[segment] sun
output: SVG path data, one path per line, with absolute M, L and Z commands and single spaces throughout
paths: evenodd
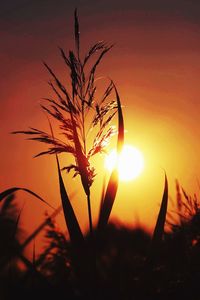
M 132 146 L 128 145 L 124 145 L 124 146 L 121 153 L 119 157 L 118 165 L 119 177 L 121 181 L 129 181 L 134 179 L 138 177 L 142 172 L 144 168 L 144 159 L 142 153 L 136 148 Z M 113 169 L 116 163 L 117 159 L 117 150 L 113 150 L 106 156 L 105 161 L 105 168 L 111 172 Z

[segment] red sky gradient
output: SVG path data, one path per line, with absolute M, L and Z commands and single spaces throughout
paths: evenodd
M 74 1 L 72 5 L 65 1 L 41 1 L 21 1 L 17 0 L 3 4 L 0 21 L 1 46 L 0 51 L 1 68 L 0 93 L 1 108 L 0 113 L 1 126 L 0 133 L 1 142 L 0 155 L 0 190 L 13 186 L 21 186 L 29 188 L 38 193 L 55 206 L 59 205 L 59 199 L 55 161 L 53 157 L 31 158 L 40 150 L 45 149 L 42 145 L 24 140 L 24 136 L 15 136 L 8 134 L 14 130 L 26 130 L 29 125 L 40 129 L 48 130 L 47 122 L 39 106 L 42 97 L 48 97 L 51 93 L 47 84 L 49 76 L 42 64 L 43 59 L 64 79 L 65 69 L 56 46 L 61 46 L 67 50 L 73 47 L 73 11 L 76 5 L 79 11 L 81 31 L 81 41 L 84 49 L 98 40 L 105 40 L 116 45 L 106 57 L 98 71 L 99 76 L 109 76 L 117 84 L 124 110 L 126 134 L 125 141 L 137 147 L 144 153 L 146 165 L 143 175 L 134 182 L 121 184 L 112 216 L 128 224 L 133 224 L 138 221 L 149 228 L 153 226 L 161 198 L 164 180 L 164 168 L 169 179 L 170 196 L 174 197 L 175 187 L 174 180 L 178 178 L 187 191 L 199 193 L 197 179 L 200 174 L 199 158 L 200 138 L 199 114 L 200 110 L 200 17 L 200 5 L 195 1 L 142 1 L 138 4 L 133 1 Z M 45 207 L 31 198 L 32 204 L 27 203 L 23 214 L 30 217 L 26 228 L 38 225 L 38 218 L 42 218 Z M 78 194 L 77 199 L 72 199 L 83 229 L 87 223 L 83 210 L 87 216 L 86 201 Z M 100 196 L 101 178 L 94 184 L 92 206 L 96 215 Z M 76 179 L 76 186 L 69 177 L 65 177 L 67 189 L 73 193 L 81 183 Z M 21 192 L 18 199 L 27 199 Z

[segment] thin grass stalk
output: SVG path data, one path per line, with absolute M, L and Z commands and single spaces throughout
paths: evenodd
M 83 68 L 80 59 L 80 45 L 79 34 L 80 36 L 79 28 L 79 24 L 78 19 L 77 10 L 76 8 L 74 18 L 75 22 L 74 26 L 75 30 L 75 40 L 77 53 L 80 66 L 82 70 L 81 74 L 83 75 Z M 91 207 L 90 190 L 89 186 L 87 191 L 85 188 L 85 190 L 87 197 L 87 206 L 88 210 L 89 226 L 90 234 L 92 237 L 93 233 L 92 216 Z M 82 121 L 82 131 L 83 143 L 84 153 L 87 153 L 86 145 L 86 141 L 85 122 L 85 103 L 86 102 L 82 101 L 81 113 Z M 85 98 L 84 97 L 83 92 L 84 88 L 84 84 L 85 86 L 81 76 L 80 91 L 81 99 Z M 71 118 L 73 124 L 73 117 L 71 113 Z M 76 132 L 75 135 L 76 137 Z
M 106 186 L 106 176 L 104 175 L 102 188 L 101 197 L 99 210 L 99 214 L 98 219 L 100 219 L 100 216 L 104 201 Z
M 75 144 L 75 147 L 77 155 L 76 156 L 78 165 L 80 170 L 80 174 L 83 187 L 87 197 L 87 201 L 88 211 L 89 222 L 90 234 L 92 235 L 93 232 L 92 223 L 91 202 L 90 199 L 90 188 L 88 183 L 87 170 L 86 162 L 86 158 L 82 152 L 81 147 L 81 145 L 78 136 L 72 112 L 70 112 L 71 119 L 73 126 L 73 132 Z
M 92 218 L 91 206 L 90 193 L 87 195 L 87 201 L 88 211 L 89 223 L 90 235 L 92 236 L 93 235 L 93 231 Z

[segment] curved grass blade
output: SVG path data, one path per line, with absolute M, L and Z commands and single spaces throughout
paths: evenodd
M 117 149 L 118 155 L 122 150 L 124 142 L 124 124 L 123 115 L 122 111 L 120 98 L 117 90 L 114 84 L 115 83 L 113 83 L 116 95 L 117 104 L 118 114 L 118 136 Z
M 0 193 L 0 202 L 6 197 L 7 197 L 12 194 L 16 192 L 17 191 L 24 191 L 28 193 L 42 201 L 42 202 L 46 204 L 53 209 L 55 208 L 53 207 L 46 201 L 38 195 L 30 190 L 26 188 L 14 187 L 9 189 L 8 189 Z
M 3 204 L 2 204 L 0 212 L 2 213 L 6 213 L 7 209 L 12 205 L 12 201 L 16 200 L 15 199 L 15 195 L 13 194 L 9 194 L 11 195 L 7 196 Z
M 163 195 L 160 209 L 156 224 L 153 235 L 152 240 L 152 249 L 155 250 L 156 250 L 160 243 L 161 243 L 164 232 L 164 228 L 166 217 L 168 201 L 168 182 L 166 174 L 165 175 L 165 183 Z
M 110 177 L 105 195 L 105 197 L 101 208 L 99 218 L 98 227 L 100 230 L 106 226 L 108 222 L 109 218 L 115 199 L 118 187 L 118 171 L 116 167 L 112 172 Z M 116 88 L 114 84 L 113 85 L 115 90 L 117 102 L 118 114 L 118 133 L 117 148 L 118 156 L 121 151 L 124 143 L 124 123 L 123 116 L 120 99 L 119 95 Z
M 59 178 L 60 194 L 62 202 L 63 209 L 65 220 L 69 233 L 72 244 L 77 248 L 78 246 L 78 249 L 83 242 L 84 242 L 84 238 L 82 233 L 78 222 L 71 204 L 65 188 L 60 169 L 60 167 L 57 155 L 56 154 L 56 158 L 58 171 Z
M 118 170 L 115 168 L 112 172 L 110 177 L 105 195 L 105 196 L 102 207 L 101 208 L 100 213 L 98 226 L 99 230 L 103 229 L 107 224 L 113 206 L 117 191 L 118 187 Z

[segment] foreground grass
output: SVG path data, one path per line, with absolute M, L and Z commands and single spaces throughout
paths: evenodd
M 74 246 L 58 228 L 55 222 L 55 215 L 46 217 L 43 224 L 45 224 L 46 246 L 43 252 L 38 254 L 33 252 L 33 258 L 30 262 L 24 257 L 18 240 L 21 230 L 16 227 L 20 211 L 16 206 L 17 202 L 7 198 L 2 201 L 0 217 L 0 228 L 1 236 L 11 236 L 16 238 L 5 239 L 1 246 L 1 258 L 0 285 L 1 299 L 13 299 L 17 296 L 26 299 L 43 297 L 53 299 L 86 299 L 175 299 L 191 297 L 198 300 L 198 290 L 200 259 L 200 204 L 197 198 L 189 197 L 186 192 L 177 192 L 177 209 L 175 213 L 180 218 L 173 224 L 171 212 L 166 220 L 171 225 L 171 231 L 164 234 L 162 239 L 157 247 L 156 255 L 152 256 L 152 246 L 156 247 L 151 236 L 141 228 L 130 229 L 118 224 L 108 224 L 102 233 L 95 228 L 92 239 L 90 233 L 84 237 L 85 243 L 85 250 L 95 246 L 95 269 L 91 276 L 91 266 L 87 265 L 87 272 L 84 271 L 84 279 L 77 271 L 77 266 L 74 262 L 74 250 Z M 88 264 L 88 258 L 81 248 L 83 257 Z M 23 262 L 24 268 L 20 268 L 19 261 Z

